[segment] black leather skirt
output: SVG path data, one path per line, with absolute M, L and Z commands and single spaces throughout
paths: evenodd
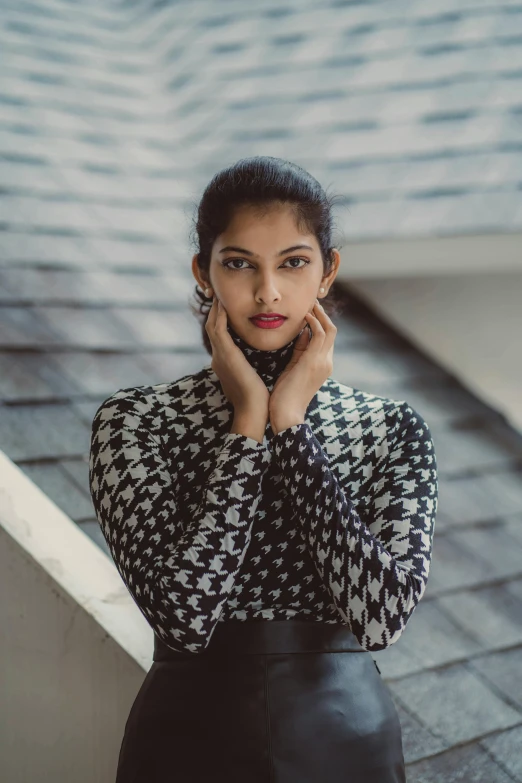
M 204 653 L 175 653 L 155 635 L 154 661 L 135 699 L 126 724 L 119 757 L 116 783 L 297 783 L 402 783 L 406 781 L 400 721 L 388 687 L 384 682 L 370 653 L 362 648 L 347 626 L 314 622 L 257 620 L 219 622 Z

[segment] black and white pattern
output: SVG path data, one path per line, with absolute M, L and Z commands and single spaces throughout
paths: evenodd
M 304 423 L 287 428 L 274 436 L 268 423 L 263 443 L 230 431 L 234 412 L 209 364 L 199 372 L 171 382 L 119 390 L 103 402 L 93 418 L 89 469 L 91 493 L 96 514 L 120 575 L 153 630 L 171 649 L 198 653 L 206 648 L 218 622 L 234 619 L 292 619 L 348 624 L 364 649 L 378 652 L 398 640 L 427 586 L 438 499 L 437 463 L 428 424 L 408 403 L 371 394 L 328 379 L 310 402 Z M 262 351 L 251 347 L 229 326 L 229 333 L 270 390 L 291 357 L 296 338 L 280 350 Z

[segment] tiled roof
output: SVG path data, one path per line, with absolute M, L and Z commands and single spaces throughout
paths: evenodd
M 187 238 L 193 201 L 220 166 L 249 154 L 273 154 L 303 164 L 325 185 L 345 194 L 350 208 L 342 227 L 347 238 L 486 230 L 519 231 L 522 221 L 522 3 L 479 0 L 309 3 L 304 1 L 242 3 L 238 0 L 108 4 L 4 1 L 0 11 L 0 447 L 107 552 L 90 500 L 87 463 L 91 420 L 100 402 L 120 387 L 174 380 L 210 362 L 187 302 L 194 288 Z M 467 780 L 494 782 L 522 781 L 522 629 L 522 440 L 506 422 L 385 324 L 348 291 L 339 321 L 333 377 L 351 386 L 409 401 L 429 422 L 439 459 L 440 503 L 428 590 L 399 642 L 375 656 L 394 695 L 401 718 L 410 783 Z

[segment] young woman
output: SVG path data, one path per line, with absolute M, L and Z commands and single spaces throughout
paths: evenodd
M 198 372 L 173 381 L 119 390 L 101 404 L 93 420 L 90 466 L 91 491 L 96 514 L 121 577 L 154 632 L 154 661 L 130 710 L 120 751 L 116 783 L 209 783 L 397 783 L 405 781 L 401 728 L 394 703 L 370 653 L 397 642 L 426 590 L 438 496 L 436 457 L 429 427 L 410 404 L 343 385 L 330 377 L 336 329 L 325 308 L 341 258 L 331 241 L 331 201 L 317 181 L 300 167 L 274 157 L 247 158 L 216 174 L 203 194 L 196 219 L 197 251 L 191 263 L 204 320 L 203 341 L 213 361 Z

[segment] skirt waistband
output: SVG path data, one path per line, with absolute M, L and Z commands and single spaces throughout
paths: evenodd
M 208 645 L 198 656 L 228 656 L 242 654 L 267 654 L 329 652 L 361 652 L 365 651 L 347 625 L 331 624 L 311 621 L 289 620 L 261 620 L 239 621 L 235 620 L 217 623 Z M 184 658 L 194 658 L 194 654 L 189 652 L 178 652 L 169 648 L 155 633 L 153 661 L 177 660 Z

